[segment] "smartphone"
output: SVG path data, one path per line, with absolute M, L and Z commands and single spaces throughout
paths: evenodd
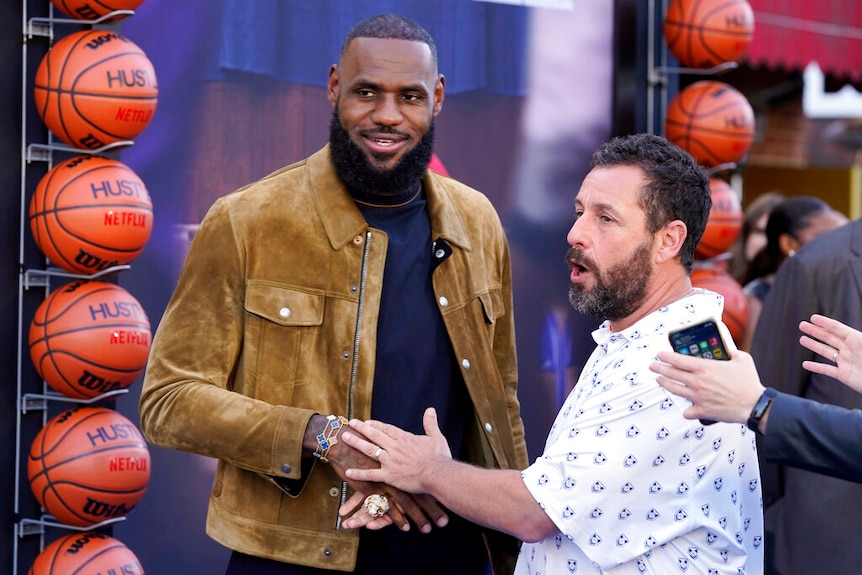
M 724 342 L 717 323 L 713 318 L 705 321 L 669 332 L 670 344 L 675 352 L 708 359 L 723 360 L 729 360 L 730 358 L 727 347 Z M 711 420 L 700 419 L 701 424 L 710 425 L 717 422 Z

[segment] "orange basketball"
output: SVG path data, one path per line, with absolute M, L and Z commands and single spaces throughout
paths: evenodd
M 739 196 L 727 182 L 718 178 L 710 178 L 710 186 L 712 205 L 704 233 L 696 248 L 695 257 L 701 259 L 709 259 L 726 252 L 737 238 L 741 229 L 743 218 L 743 212 Z
M 37 111 L 46 125 L 57 138 L 69 145 L 85 149 L 97 149 L 114 142 L 132 140 L 142 132 L 152 119 L 157 103 L 158 88 L 153 66 L 142 50 L 128 39 L 113 31 L 95 29 L 75 32 L 59 40 L 42 59 L 35 76 L 34 93 Z
M 40 180 L 29 204 L 29 222 L 31 231 L 37 245 L 52 263 L 70 272 L 89 275 L 112 266 L 130 263 L 142 252 L 150 236 L 152 228 L 152 203 L 145 185 L 130 168 L 116 160 L 86 155 L 74 157 L 56 165 Z
M 76 19 L 93 20 L 115 11 L 122 10 L 134 10 L 143 3 L 144 0 L 51 0 L 52 4 L 66 15 Z
M 144 495 L 150 478 L 150 455 L 145 438 L 133 423 L 117 411 L 105 407 L 79 406 L 62 412 L 50 419 L 39 431 L 31 444 L 27 464 L 28 480 L 34 496 L 45 511 L 62 523 L 84 527 L 114 518 L 123 517 L 132 510 Z
M 752 8 L 746 0 L 671 0 L 666 12 L 663 27 L 664 36 L 669 49 L 683 67 L 703 69 L 715 66 L 725 62 L 736 62 L 741 58 L 751 41 L 754 33 L 754 16 Z
M 700 163 L 708 167 L 739 161 L 748 151 L 752 144 L 755 126 L 755 117 L 753 109 L 743 94 L 726 83 L 708 80 L 694 83 L 680 91 L 669 104 L 666 115 L 665 130 L 667 139 L 689 152 Z
M 726 272 L 718 268 L 710 267 L 693 268 L 691 275 L 691 282 L 694 287 L 704 288 L 720 294 L 724 297 L 724 305 L 722 320 L 727 326 L 735 342 L 740 342 L 744 335 L 748 312 L 748 303 L 743 292 L 742 286 Z
M 54 390 L 73 398 L 91 398 L 107 392 L 128 387 L 143 371 L 146 365 L 151 341 L 150 323 L 143 309 L 136 299 L 123 288 L 115 284 L 99 281 L 76 281 L 53 291 L 37 308 L 29 328 L 29 349 L 31 358 L 38 373 Z
M 118 575 L 143 575 L 144 571 L 140 562 L 133 552 L 119 540 L 107 535 L 92 531 L 68 534 L 52 542 L 37 556 L 29 570 L 27 575 L 103 575 L 111 573 Z

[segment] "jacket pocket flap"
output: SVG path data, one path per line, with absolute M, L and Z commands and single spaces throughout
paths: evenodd
M 323 292 L 314 293 L 288 288 L 262 284 L 251 284 L 247 287 L 245 299 L 245 307 L 248 312 L 262 317 L 277 324 L 285 326 L 313 326 L 322 324 L 325 298 Z
M 486 322 L 493 325 L 503 312 L 504 308 L 501 295 L 500 290 L 491 290 L 491 291 L 479 294 L 479 299 L 482 305 L 483 310 Z

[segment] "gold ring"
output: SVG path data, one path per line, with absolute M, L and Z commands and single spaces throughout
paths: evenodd
M 387 497 L 380 494 L 374 494 L 367 496 L 364 502 L 364 506 L 367 510 L 370 516 L 374 518 L 379 518 L 389 511 L 390 507 Z
M 837 348 L 832 357 L 832 362 L 835 363 L 839 354 L 839 349 L 838 351 Z
M 383 452 L 383 448 L 382 447 L 378 447 L 374 454 L 373 453 L 372 458 L 379 461 L 379 458 L 382 452 Z

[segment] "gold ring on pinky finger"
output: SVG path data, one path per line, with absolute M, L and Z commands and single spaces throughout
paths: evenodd
M 364 506 L 367 510 L 370 516 L 374 518 L 379 518 L 389 511 L 390 507 L 387 497 L 380 494 L 374 494 L 367 496 L 364 502 Z

